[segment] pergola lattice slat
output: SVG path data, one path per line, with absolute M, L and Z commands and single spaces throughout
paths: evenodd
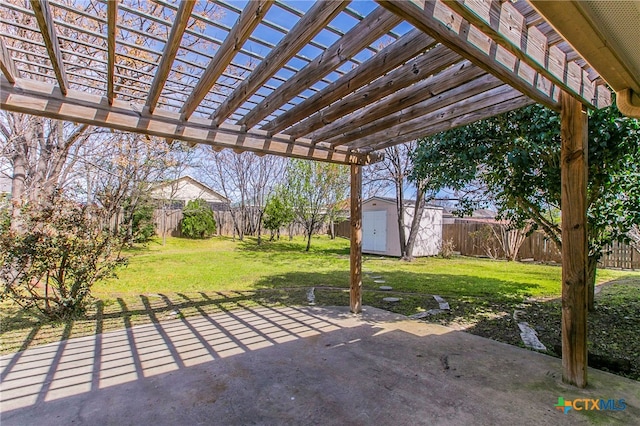
M 337 119 L 369 105 L 395 92 L 443 70 L 460 61 L 462 57 L 442 46 L 438 46 L 408 62 L 381 78 L 374 81 L 369 85 L 335 103 L 323 110 L 311 116 L 306 120 L 292 127 L 287 133 L 295 137 L 308 135 L 313 139 L 321 139 L 310 133 L 314 130 L 322 129 Z
M 420 138 L 430 136 L 458 127 L 473 123 L 484 118 L 489 115 L 493 116 L 505 113 L 535 103 L 531 99 L 523 95 L 502 101 L 490 102 L 484 105 L 484 111 L 474 110 L 472 108 L 458 109 L 457 114 L 453 114 L 448 120 L 439 119 L 432 114 L 435 119 L 427 125 L 412 132 L 407 132 L 398 137 L 384 138 L 381 143 L 379 137 L 377 142 L 373 137 L 371 141 L 374 150 L 381 150 L 388 147 Z
M 547 53 L 547 38 L 540 40 L 539 30 L 533 29 L 531 39 L 529 29 L 525 26 L 526 20 L 513 5 L 508 2 L 502 3 L 497 0 L 477 0 L 471 1 L 449 0 L 441 0 L 450 8 L 491 38 L 501 47 L 506 49 L 518 59 L 556 85 L 562 85 L 589 108 L 596 105 L 597 99 L 585 97 L 585 92 L 589 94 L 588 86 L 595 86 L 593 82 L 583 78 L 582 68 L 573 61 L 569 61 L 566 56 L 560 49 L 556 48 L 555 62 L 550 48 L 548 66 L 545 66 Z M 554 62 L 557 66 L 554 71 Z
M 333 147 L 348 144 L 348 148 L 361 148 L 360 144 L 350 143 L 365 137 L 393 127 L 409 121 L 423 117 L 430 113 L 437 111 L 444 111 L 453 104 L 471 96 L 478 95 L 502 85 L 501 81 L 488 73 L 478 78 L 468 82 L 463 80 L 458 84 L 447 86 L 432 81 L 433 91 L 421 101 L 406 107 L 399 105 L 391 109 L 393 111 L 377 120 L 346 133 L 325 141 Z M 475 72 L 484 72 L 476 68 L 470 68 Z
M 469 114 L 478 109 L 484 109 L 487 114 L 490 106 L 496 105 L 522 96 L 520 92 L 507 85 L 503 85 L 487 91 L 464 99 L 450 105 L 444 111 L 438 110 L 395 126 L 384 129 L 378 132 L 360 139 L 350 145 L 364 146 L 375 145 L 381 141 L 389 141 L 393 140 L 396 144 L 422 137 L 417 135 L 427 134 L 430 127 L 442 121 L 448 121 L 465 114 Z

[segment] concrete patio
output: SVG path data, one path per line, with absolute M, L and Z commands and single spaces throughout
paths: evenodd
M 596 370 L 589 369 L 589 388 L 581 390 L 561 384 L 561 360 L 439 326 L 414 321 L 367 306 L 361 318 L 352 315 L 342 308 L 250 308 L 159 323 L 46 345 L 1 358 L 1 425 L 141 425 L 350 424 L 504 425 L 608 424 L 637 424 L 640 414 L 640 383 Z M 626 409 L 619 411 L 558 411 L 554 406 L 559 399 L 625 399 Z

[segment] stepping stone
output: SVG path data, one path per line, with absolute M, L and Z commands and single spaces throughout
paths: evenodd
M 383 277 L 379 275 L 371 275 L 370 277 L 373 279 L 382 279 Z
M 526 347 L 532 349 L 542 351 L 546 351 L 547 349 L 545 345 L 540 342 L 537 336 L 537 332 L 532 328 L 525 322 L 521 322 L 517 324 L 521 331 L 520 335 L 522 340 Z
M 374 280 L 374 283 L 382 284 L 386 283 L 386 281 L 381 279 L 376 279 L 378 280 Z
M 386 297 L 382 299 L 384 302 L 388 302 L 392 303 L 397 302 L 402 299 L 395 297 Z
M 390 286 L 380 286 L 379 289 L 384 291 L 388 291 L 392 290 L 392 287 Z
M 437 295 L 433 295 L 433 297 L 439 305 L 440 310 L 450 310 L 450 306 L 449 305 L 441 296 Z
M 315 296 L 314 292 L 315 288 L 312 287 L 312 288 L 307 291 L 307 298 L 309 305 L 315 305 Z

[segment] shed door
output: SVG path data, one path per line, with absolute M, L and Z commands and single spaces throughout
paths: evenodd
M 363 243 L 363 251 L 372 252 L 386 252 L 386 238 L 387 210 L 381 211 L 367 211 L 363 212 Z

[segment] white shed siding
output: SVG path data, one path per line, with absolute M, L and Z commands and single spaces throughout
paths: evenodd
M 387 219 L 386 236 L 386 251 L 373 250 L 372 242 L 367 241 L 367 234 L 363 232 L 363 252 L 365 253 L 380 254 L 397 257 L 401 256 L 398 227 L 398 216 L 395 201 L 374 197 L 363 202 L 363 231 L 368 226 L 366 212 L 378 212 L 385 211 Z M 430 256 L 438 254 L 441 246 L 442 236 L 443 208 L 431 206 L 426 206 L 421 221 L 419 230 L 414 248 L 413 256 Z M 414 207 L 408 205 L 405 209 L 405 236 L 408 237 L 410 227 L 414 212 Z

